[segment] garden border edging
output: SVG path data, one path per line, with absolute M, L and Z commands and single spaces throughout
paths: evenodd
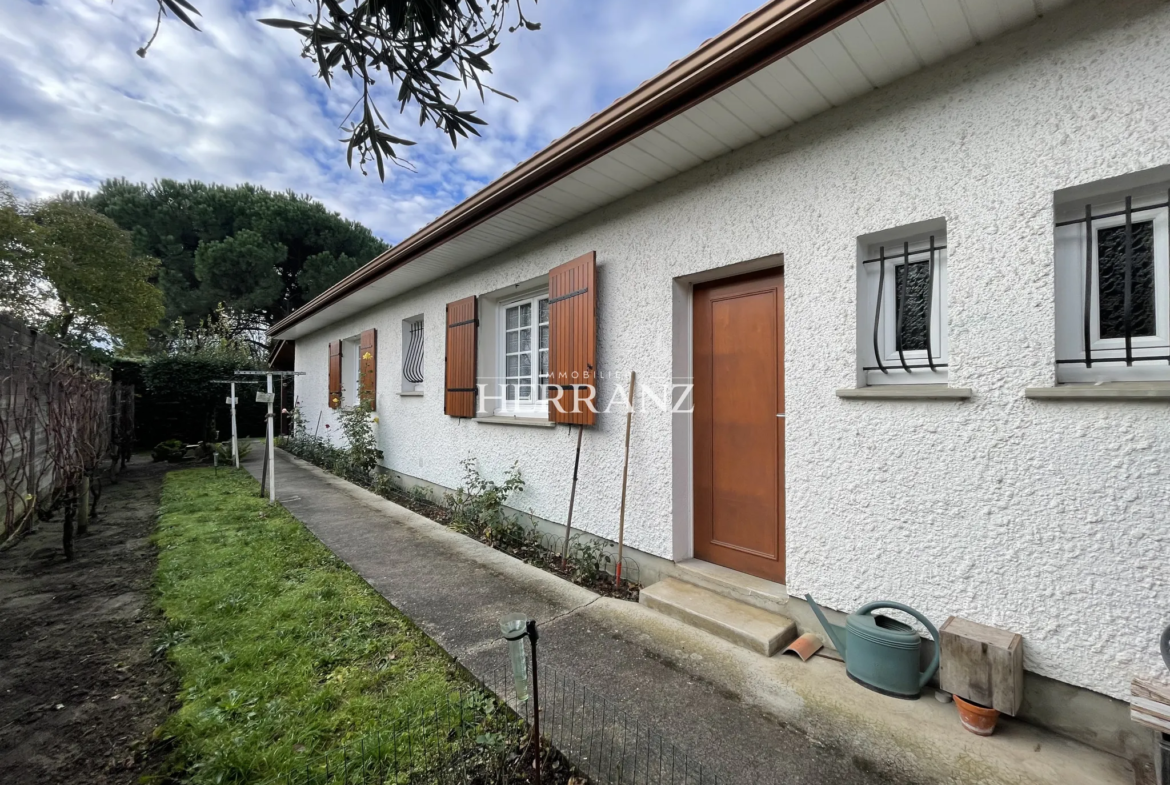
M 406 526 L 441 544 L 448 549 L 497 573 L 507 575 L 552 594 L 577 609 L 595 601 L 601 595 L 528 563 L 441 524 L 278 448 L 282 458 L 309 472 L 368 507 L 386 514 L 389 519 Z M 278 481 L 278 502 L 280 502 L 280 486 Z

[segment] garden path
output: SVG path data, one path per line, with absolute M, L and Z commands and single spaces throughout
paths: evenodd
M 278 501 L 390 602 L 486 684 L 500 684 L 507 657 L 497 622 L 507 612 L 525 613 L 538 622 L 542 673 L 554 672 L 605 697 L 631 719 L 652 725 L 726 783 L 833 784 L 956 781 L 966 783 L 1050 783 L 1063 785 L 1133 783 L 1132 770 L 1121 760 L 1020 723 L 1008 723 L 990 740 L 963 732 L 951 708 L 933 700 L 899 701 L 876 695 L 846 680 L 841 664 L 819 657 L 804 665 L 794 658 L 762 658 L 630 602 L 603 597 L 515 559 L 297 459 L 277 451 Z M 244 464 L 254 476 L 260 475 L 259 449 Z

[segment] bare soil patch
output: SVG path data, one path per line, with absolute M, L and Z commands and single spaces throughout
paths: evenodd
M 168 714 L 175 685 L 164 659 L 152 657 L 152 642 L 162 622 L 150 595 L 158 551 L 149 541 L 155 525 L 163 476 L 173 466 L 151 463 L 149 457 L 137 454 L 114 485 L 107 481 L 88 534 L 77 537 L 75 560 L 65 561 L 61 545 L 61 513 L 42 523 L 13 549 L 0 554 L 0 782 L 12 785 L 19 783 L 134 783 L 160 766 L 166 752 L 151 736 Z

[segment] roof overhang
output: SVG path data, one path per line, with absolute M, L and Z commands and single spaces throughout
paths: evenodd
M 977 0 L 774 0 L 659 74 L 271 327 L 269 337 L 292 340 L 499 252 L 618 199 L 757 140 L 1027 22 L 1061 0 Z

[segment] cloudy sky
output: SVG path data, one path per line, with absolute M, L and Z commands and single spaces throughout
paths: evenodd
M 46 197 L 67 189 L 87 191 L 111 176 L 146 182 L 158 178 L 193 179 L 230 184 L 248 182 L 309 194 L 348 217 L 363 222 L 388 241 L 396 242 L 731 24 L 763 0 L 555 0 L 525 1 L 526 14 L 542 24 L 542 30 L 508 35 L 493 59 L 493 86 L 519 98 L 517 103 L 491 96 L 477 110 L 490 124 L 481 136 L 452 149 L 444 136 L 401 117 L 400 134 L 420 142 L 408 151 L 418 173 L 391 168 L 385 183 L 347 167 L 338 126 L 357 94 L 345 83 L 326 91 L 302 58 L 295 34 L 263 27 L 253 20 L 267 16 L 294 16 L 307 0 L 192 0 L 202 13 L 202 34 L 167 19 L 146 60 L 134 55 L 153 30 L 155 0 L 1 0 L 0 5 L 0 176 L 25 197 Z

